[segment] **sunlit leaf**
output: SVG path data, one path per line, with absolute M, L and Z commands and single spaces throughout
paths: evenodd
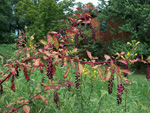
M 59 43 L 56 37 L 52 38 L 54 39 L 54 45 L 57 50 L 59 47 Z
M 109 56 L 105 54 L 104 56 L 106 60 L 107 61 L 111 59 L 110 56 Z
M 86 51 L 89 58 L 92 59 L 92 57 L 91 52 L 87 51 Z
M 122 74 L 123 73 L 127 73 L 127 74 L 131 73 L 131 71 L 126 69 L 121 69 Z
M 130 80 L 125 77 L 122 77 L 122 80 L 128 84 L 130 85 L 132 84 L 128 81 Z
M 48 45 L 48 42 L 44 40 L 39 40 L 42 44 L 47 45 Z
M 111 70 L 110 69 L 106 69 L 105 74 L 104 81 L 108 80 L 111 76 Z
M 83 65 L 81 63 L 78 63 L 79 73 L 82 74 L 84 66 L 83 68 Z
M 14 76 L 16 73 L 15 74 L 16 70 L 17 69 L 13 68 L 12 67 L 11 72 Z
M 13 104 L 14 106 L 14 103 L 10 103 L 6 105 L 7 108 L 12 106 Z
M 70 66 L 69 65 L 64 75 L 64 78 L 65 80 L 68 75 Z
M 46 97 L 42 96 L 38 96 L 34 98 L 36 99 L 40 99 L 46 103 L 46 105 L 48 105 L 48 101 Z
M 30 113 L 30 107 L 28 105 L 24 105 L 23 107 L 23 111 L 26 113 Z
M 99 65 L 97 68 L 98 74 L 100 75 L 101 81 L 103 78 L 103 71 Z

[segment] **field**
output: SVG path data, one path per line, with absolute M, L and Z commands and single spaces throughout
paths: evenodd
M 129 79 L 131 80 L 132 86 L 126 85 L 122 95 L 122 102 L 119 106 L 117 103 L 116 97 L 116 91 L 117 93 L 116 87 L 117 83 L 116 78 L 113 82 L 113 89 L 112 94 L 108 94 L 107 89 L 108 91 L 108 81 L 104 82 L 101 81 L 99 76 L 96 70 L 94 71 L 90 71 L 90 67 L 87 65 L 85 65 L 84 72 L 80 77 L 81 81 L 80 84 L 79 89 L 74 88 L 76 87 L 71 87 L 70 91 L 68 91 L 68 87 L 61 87 L 57 92 L 59 100 L 56 106 L 56 103 L 54 103 L 54 90 L 49 90 L 42 93 L 42 96 L 46 97 L 48 101 L 48 105 L 45 104 L 46 101 L 42 101 L 39 99 L 35 99 L 29 103 L 28 104 L 31 108 L 31 113 L 45 113 L 49 112 L 54 113 L 105 113 L 121 113 L 125 112 L 125 108 L 127 113 L 138 113 L 143 112 L 141 113 L 146 113 L 150 112 L 150 107 L 149 109 L 150 103 L 150 96 L 149 98 L 150 92 L 150 83 L 145 79 L 146 74 L 144 73 L 135 73 L 135 72 L 129 75 Z M 0 107 L 0 111 L 3 113 L 7 112 L 16 102 L 17 101 L 24 101 L 24 102 L 32 97 L 43 89 L 43 86 L 40 85 L 42 78 L 46 74 L 42 73 L 41 73 L 37 70 L 36 69 L 36 73 L 30 72 L 30 81 L 26 80 L 22 72 L 19 74 L 19 78 L 15 80 L 15 92 L 11 91 L 9 87 L 10 87 L 10 81 L 6 82 L 3 86 L 4 92 L 1 96 L 0 101 L 1 102 Z M 63 80 L 63 76 L 65 72 L 64 71 L 66 67 L 60 68 L 62 67 L 58 65 L 56 74 L 54 75 L 54 79 L 58 78 L 61 80 L 57 80 L 60 84 Z M 73 69 L 69 74 L 67 78 L 68 80 L 70 79 L 75 85 L 75 73 Z M 44 83 L 49 83 L 48 77 L 46 75 Z M 20 108 L 17 112 L 21 113 L 24 111 Z M 5 108 L 8 103 L 10 106 L 9 108 Z M 126 103 L 126 108 L 125 106 L 125 98 L 127 98 Z M 127 97 L 125 97 L 126 93 L 126 89 L 127 91 Z M 19 104 L 17 105 L 16 103 L 16 107 L 20 105 Z M 57 84 L 56 82 L 53 84 Z

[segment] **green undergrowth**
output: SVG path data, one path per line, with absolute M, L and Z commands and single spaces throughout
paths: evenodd
M 118 105 L 117 102 L 116 98 L 117 92 L 117 84 L 116 77 L 113 83 L 113 89 L 112 94 L 108 94 L 107 89 L 108 91 L 108 81 L 104 82 L 101 81 L 99 76 L 96 70 L 91 70 L 88 65 L 86 65 L 83 73 L 80 77 L 80 85 L 79 89 L 74 88 L 76 87 L 71 87 L 71 91 L 68 91 L 68 87 L 60 87 L 60 90 L 57 90 L 59 100 L 58 104 L 60 108 L 59 110 L 54 102 L 54 89 L 46 91 L 41 94 L 42 95 L 46 97 L 48 101 L 48 105 L 46 105 L 44 101 L 37 99 L 34 100 L 27 104 L 28 105 L 29 105 L 31 109 L 31 113 L 49 113 L 47 112 L 54 113 L 124 113 L 125 111 L 125 100 L 126 88 L 127 90 L 127 99 L 126 112 L 129 113 L 146 113 L 150 112 L 150 107 L 149 109 L 150 103 L 149 104 L 150 98 L 150 85 L 149 81 L 146 80 L 146 74 L 134 73 L 133 73 L 129 75 L 129 79 L 132 84 L 132 86 L 126 85 L 122 95 L 122 104 Z M 0 97 L 0 110 L 2 113 L 6 113 L 9 109 L 13 107 L 13 105 L 11 107 L 7 108 L 6 109 L 6 105 L 11 103 L 14 104 L 18 99 L 18 98 L 25 97 L 26 99 L 30 99 L 31 98 L 40 91 L 45 88 L 40 84 L 43 76 L 45 76 L 45 80 L 44 82 L 45 84 L 49 84 L 49 80 L 45 73 L 39 73 L 41 72 L 37 70 L 34 72 L 29 72 L 30 77 L 30 81 L 25 79 L 23 72 L 19 73 L 19 75 L 18 79 L 15 79 L 15 92 L 11 91 L 10 88 L 11 83 L 10 81 L 4 82 L 3 86 L 4 92 Z M 57 65 L 57 71 L 55 75 L 54 74 L 54 79 L 59 78 L 60 80 L 57 79 L 54 84 L 61 83 L 63 80 L 64 70 L 68 69 L 66 68 L 68 67 L 62 67 L 62 69 L 60 65 Z M 65 80 L 70 80 L 75 86 L 75 70 L 71 69 L 68 76 Z M 23 111 L 21 107 L 18 111 L 20 113 L 24 112 Z M 18 107 L 21 105 L 18 105 L 14 107 Z

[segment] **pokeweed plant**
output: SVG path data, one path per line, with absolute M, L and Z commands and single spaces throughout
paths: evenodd
M 47 33 L 47 40 L 39 40 L 43 44 L 43 48 L 37 45 L 31 44 L 33 45 L 22 46 L 25 42 L 25 40 L 21 38 L 16 40 L 19 42 L 16 46 L 19 48 L 16 52 L 16 58 L 10 59 L 8 63 L 3 66 L 8 70 L 1 72 L 0 85 L 0 93 L 3 94 L 3 83 L 9 79 L 11 79 L 10 89 L 15 92 L 15 80 L 20 76 L 20 72 L 23 71 L 25 79 L 30 80 L 30 75 L 27 73 L 32 70 L 34 73 L 37 68 L 49 78 L 48 84 L 44 82 L 44 77 L 43 75 L 41 86 L 42 86 L 41 91 L 31 97 L 33 98 L 28 99 L 24 97 L 18 99 L 18 101 L 13 103 L 9 103 L 6 107 L 12 107 L 8 112 L 10 113 L 15 112 L 22 107 L 25 113 L 30 113 L 30 107 L 28 103 L 36 99 L 40 99 L 48 105 L 49 104 L 46 97 L 42 95 L 42 93 L 54 89 L 54 102 L 59 110 L 60 109 L 59 100 L 59 96 L 57 92 L 61 87 L 68 87 L 70 91 L 70 86 L 75 86 L 78 90 L 81 83 L 80 76 L 82 73 L 84 68 L 84 64 L 90 64 L 92 68 L 98 72 L 100 78 L 103 82 L 108 81 L 110 82 L 109 89 L 109 93 L 111 93 L 113 84 L 114 74 L 118 79 L 117 100 L 118 104 L 121 104 L 121 95 L 124 89 L 124 83 L 131 85 L 128 78 L 123 77 L 123 73 L 128 74 L 132 72 L 126 68 L 122 68 L 115 62 L 119 62 L 128 66 L 128 62 L 134 63 L 140 61 L 146 63 L 148 63 L 141 59 L 134 59 L 130 60 L 126 58 L 121 58 L 123 52 L 116 55 L 118 55 L 117 59 L 112 59 L 109 55 L 104 55 L 106 60 L 102 62 L 96 62 L 97 57 L 92 57 L 92 53 L 87 50 L 87 55 L 91 61 L 84 61 L 79 58 L 76 54 L 78 51 L 77 47 L 72 50 L 68 50 L 67 45 L 71 44 L 70 38 L 77 42 L 77 36 L 79 35 L 86 40 L 87 44 L 88 42 L 86 37 L 82 32 L 78 24 L 84 21 L 91 20 L 92 17 L 89 11 L 86 9 L 80 14 L 74 14 L 79 18 L 75 20 L 75 17 L 69 17 L 71 24 L 64 20 L 62 20 L 70 26 L 67 28 L 63 28 L 58 32 L 51 31 Z M 60 78 L 54 79 L 55 74 L 57 70 L 56 67 L 59 62 L 63 66 L 67 67 L 63 76 L 64 81 L 60 82 Z M 75 82 L 68 80 L 64 80 L 67 78 L 69 71 L 73 68 L 75 68 Z M 24 32 L 21 37 L 25 37 L 27 38 Z M 88 4 L 87 4 L 87 9 L 92 7 Z M 93 41 L 94 39 L 94 32 L 93 33 Z M 82 11 L 79 7 L 77 9 Z M 64 34 L 61 34 L 63 30 Z M 29 38 L 34 38 L 32 36 Z M 147 78 L 150 76 L 149 74 Z

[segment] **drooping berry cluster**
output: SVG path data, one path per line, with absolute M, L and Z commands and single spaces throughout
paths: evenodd
M 45 75 L 42 79 L 41 84 L 42 87 L 45 79 Z
M 75 47 L 78 47 L 78 35 L 75 35 Z
M 77 71 L 75 78 L 76 76 L 75 85 L 76 83 L 76 88 L 79 89 L 80 82 L 80 78 L 78 77 L 80 77 Z
M 48 59 L 48 63 L 47 67 L 48 65 L 47 75 L 49 79 L 53 80 L 53 70 L 52 57 L 49 57 Z
M 58 103 L 59 99 L 58 95 L 56 91 L 54 91 L 54 103 L 56 103 L 57 108 L 59 108 L 59 104 Z
M 0 85 L 0 94 L 3 94 L 3 87 L 4 86 Z M 0 82 L 1 84 L 1 79 Z
M 71 91 L 71 86 L 68 82 L 68 91 Z
M 108 82 L 109 82 L 108 87 L 108 93 L 111 94 L 112 92 L 113 84 L 114 76 L 112 74 L 111 76 Z
M 116 85 L 118 86 L 118 87 L 117 91 L 118 89 L 117 94 L 117 103 L 120 104 L 121 104 L 122 101 L 121 96 L 123 94 L 124 86 L 121 84 Z
M 91 23 L 90 26 L 92 30 L 92 38 L 94 42 L 95 40 L 95 28 L 91 26 L 93 25 Z

